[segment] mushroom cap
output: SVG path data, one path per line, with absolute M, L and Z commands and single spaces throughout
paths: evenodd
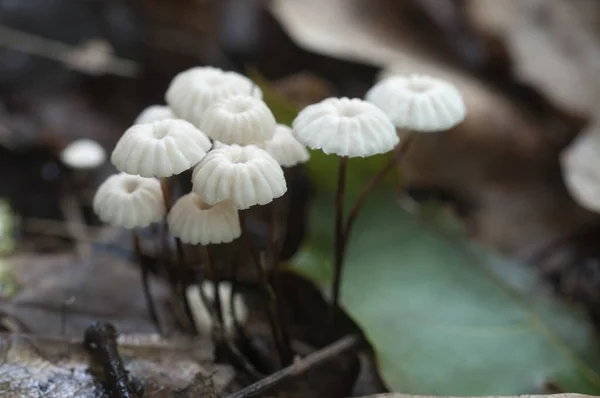
M 283 196 L 287 189 L 283 171 L 275 159 L 265 151 L 254 145 L 245 146 L 232 145 L 212 151 L 195 167 L 192 177 L 193 185 L 193 191 L 199 195 L 205 203 L 214 204 L 230 199 L 237 209 L 246 209 L 255 205 L 264 205 L 279 197 Z
M 139 124 L 144 124 L 166 119 L 172 119 L 176 118 L 176 117 L 172 110 L 168 106 L 156 105 L 151 105 L 143 110 L 138 116 L 134 122 L 134 125 Z
M 241 234 L 241 230 L 238 211 L 231 201 L 226 200 L 213 205 L 209 205 L 202 201 L 199 195 L 192 192 L 181 197 L 174 205 L 168 215 L 168 221 L 169 229 L 173 235 L 180 238 L 182 242 L 195 245 L 200 244 L 204 245 L 211 244 L 228 243 L 238 238 Z
M 216 101 L 235 95 L 248 95 L 258 98 L 262 98 L 262 92 L 249 78 L 234 72 L 228 72 L 212 67 L 194 67 L 176 75 L 171 82 L 165 96 L 166 102 L 178 117 L 182 118 L 198 126 L 202 120 L 205 110 Z
M 193 167 L 203 158 L 210 149 L 212 144 L 204 134 L 190 123 L 183 120 L 171 119 L 167 119 L 145 124 L 135 125 L 127 130 L 117 143 L 111 157 L 112 162 L 116 168 L 129 174 L 138 174 L 144 177 L 167 177 L 178 174 Z
M 191 285 L 186 290 L 186 295 L 189 301 L 193 318 L 200 335 L 208 335 L 212 332 L 213 322 L 211 315 L 211 310 L 207 309 L 200 295 L 200 288 L 203 290 L 206 296 L 210 301 L 214 300 L 215 293 L 214 284 L 205 280 L 200 287 L 197 285 Z M 231 303 L 230 305 L 232 285 L 228 282 L 219 282 L 219 292 L 223 310 L 223 327 L 226 333 L 231 334 L 235 333 L 235 324 L 234 315 L 231 311 Z M 244 323 L 248 316 L 248 309 L 241 295 L 237 293 L 232 300 L 237 318 L 237 322 Z
M 78 139 L 68 144 L 60 154 L 61 161 L 66 165 L 74 169 L 92 169 L 98 167 L 104 163 L 106 159 L 106 152 L 102 146 L 95 141 L 88 139 Z
M 385 79 L 374 85 L 366 94 L 366 99 L 384 111 L 398 128 L 405 128 L 419 132 L 433 132 L 451 129 L 463 121 L 466 115 L 466 107 L 460 91 L 452 84 L 444 80 L 422 75 L 411 75 L 409 76 L 396 76 Z
M 582 133 L 566 148 L 561 152 L 560 156 L 563 178 L 568 191 L 578 204 L 584 208 L 593 212 L 600 213 L 600 131 L 599 126 L 595 126 Z
M 205 112 L 200 125 L 201 129 L 211 138 L 219 141 L 225 144 L 234 144 L 243 145 L 260 144 L 272 138 L 275 133 L 276 125 L 277 124 L 274 116 L 266 104 L 260 99 L 247 95 L 236 95 L 219 100 L 209 107 Z
M 350 157 L 365 157 L 387 152 L 393 149 L 399 142 L 395 127 L 386 115 L 378 108 L 372 104 L 359 99 L 339 98 L 329 98 L 316 104 L 310 105 L 302 110 L 293 122 L 293 133 L 296 139 L 301 143 L 312 149 L 321 149 L 324 153 Z
M 300 163 L 304 163 L 310 159 L 310 154 L 304 145 L 294 138 L 291 128 L 282 124 L 278 124 L 273 138 L 261 145 L 282 167 L 292 167 Z
M 99 187 L 94 197 L 93 208 L 98 217 L 104 222 L 129 229 L 148 226 L 152 223 L 160 221 L 165 216 L 165 207 L 159 180 L 124 173 L 120 173 L 108 177 Z

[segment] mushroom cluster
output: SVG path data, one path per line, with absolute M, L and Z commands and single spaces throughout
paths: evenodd
M 290 127 L 279 124 L 263 98 L 261 90 L 246 76 L 212 67 L 195 67 L 175 75 L 165 95 L 166 105 L 154 105 L 144 110 L 119 140 L 110 158 L 112 163 L 120 172 L 108 178 L 98 189 L 93 203 L 95 211 L 102 221 L 131 230 L 139 259 L 140 237 L 135 230 L 160 221 L 175 240 L 178 249 L 183 244 L 197 246 L 208 280 L 199 280 L 181 291 L 181 300 L 193 298 L 195 308 L 200 308 L 197 300 L 213 301 L 196 314 L 187 313 L 190 322 L 196 321 L 199 330 L 207 331 L 207 316 L 213 317 L 212 331 L 232 328 L 230 317 L 224 322 L 218 278 L 212 266 L 214 254 L 209 251 L 208 245 L 227 244 L 247 235 L 242 210 L 268 204 L 285 195 L 288 189 L 285 171 L 308 161 L 311 156 L 307 148 L 340 156 L 336 209 L 335 275 L 333 281 L 333 314 L 337 306 L 345 248 L 352 225 L 368 193 L 393 167 L 406 151 L 417 133 L 427 133 L 452 129 L 465 118 L 466 110 L 461 94 L 453 85 L 440 79 L 419 75 L 391 77 L 378 83 L 367 92 L 366 99 L 330 98 L 302 109 Z M 350 212 L 347 220 L 343 221 L 344 180 L 349 159 L 393 152 L 395 156 L 368 182 Z M 172 197 L 170 178 L 185 172 L 191 173 L 192 190 L 176 198 Z M 261 258 L 252 253 L 264 291 L 271 291 Z M 276 346 L 280 348 L 283 334 L 276 322 L 270 319 Z M 266 306 L 271 319 L 278 314 L 275 299 Z M 152 305 L 146 280 L 142 272 L 149 309 Z M 178 250 L 180 266 L 192 268 Z M 410 133 L 400 139 L 399 130 L 406 130 Z M 274 254 L 272 269 L 276 270 L 277 258 Z
M 165 95 L 166 105 L 154 105 L 144 109 L 118 141 L 110 157 L 111 163 L 121 172 L 108 178 L 97 190 L 93 205 L 95 212 L 102 221 L 131 230 L 136 250 L 140 247 L 140 236 L 135 230 L 161 221 L 179 246 L 183 244 L 196 245 L 210 267 L 212 263 L 207 246 L 233 242 L 244 233 L 239 211 L 258 205 L 265 205 L 286 194 L 287 186 L 282 167 L 291 167 L 307 161 L 309 157 L 308 150 L 293 137 L 290 127 L 278 125 L 270 109 L 262 100 L 262 91 L 244 76 L 212 67 L 194 67 L 175 76 Z M 171 178 L 191 170 L 193 190 L 176 199 L 172 197 Z M 185 259 L 179 257 L 180 267 L 186 268 Z M 207 270 L 206 275 L 214 275 L 214 270 Z M 151 298 L 146 296 L 150 308 Z M 183 289 L 181 299 L 186 299 Z

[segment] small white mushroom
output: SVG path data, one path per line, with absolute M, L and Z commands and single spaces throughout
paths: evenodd
M 203 158 L 210 149 L 212 145 L 207 136 L 190 123 L 183 120 L 167 119 L 145 124 L 135 125 L 129 128 L 118 142 L 112 154 L 111 159 L 116 168 L 129 174 L 138 174 L 144 177 L 158 177 L 163 178 L 178 174 L 193 167 Z
M 168 217 L 169 230 L 174 236 L 179 238 L 183 243 L 204 245 L 226 243 L 230 242 L 238 238 L 241 234 L 240 222 L 238 212 L 232 202 L 228 200 L 220 202 L 214 205 L 205 204 L 197 193 L 190 193 L 183 196 L 178 200 L 170 211 Z
M 193 191 L 197 193 L 205 203 L 214 204 L 230 199 L 238 209 L 246 209 L 255 205 L 264 205 L 279 197 L 283 196 L 287 189 L 286 183 L 282 169 L 275 159 L 265 151 L 253 145 L 245 146 L 232 145 L 212 151 L 195 167 L 193 174 Z
M 200 335 L 210 335 L 213 325 L 213 321 L 210 312 L 206 307 L 200 296 L 200 289 L 198 285 L 192 285 L 187 288 L 186 293 L 192 312 L 193 318 Z M 235 321 L 231 309 L 231 284 L 227 282 L 221 282 L 219 285 L 219 293 L 222 306 L 223 322 L 223 327 L 226 334 L 231 335 L 235 332 Z M 237 318 L 237 322 L 243 324 L 247 318 L 248 314 L 248 309 L 240 294 L 234 296 L 233 304 L 235 307 L 235 311 Z M 202 283 L 202 289 L 209 300 L 214 302 L 214 285 L 206 281 Z
M 276 125 L 276 121 L 274 116 L 268 107 L 262 100 L 246 95 L 237 95 L 217 101 L 206 110 L 199 127 L 211 138 L 226 144 L 249 145 L 262 143 L 272 138 L 275 133 Z
M 461 93 L 455 86 L 448 82 L 440 79 L 422 75 L 411 75 L 409 76 L 396 76 L 385 79 L 374 85 L 366 94 L 366 99 L 384 111 L 396 126 L 418 132 L 433 132 L 451 129 L 463 121 L 466 115 L 466 108 Z
M 70 143 L 60 154 L 61 161 L 67 166 L 73 169 L 93 169 L 98 167 L 104 163 L 106 159 L 106 152 L 102 146 L 95 141 L 88 139 L 79 139 Z
M 294 138 L 290 127 L 280 124 L 276 128 L 275 134 L 272 139 L 271 139 L 260 146 L 267 151 L 282 167 L 292 167 L 307 162 L 310 158 L 310 154 L 304 145 Z
M 293 133 L 296 139 L 301 143 L 312 149 L 320 149 L 327 154 L 334 154 L 345 157 L 366 157 L 391 151 L 399 142 L 395 127 L 386 115 L 378 108 L 372 104 L 359 99 L 337 98 L 330 98 L 315 104 L 311 105 L 303 109 L 293 122 Z
M 146 178 L 134 175 L 129 175 L 124 172 L 111 176 L 102 183 L 96 192 L 93 202 L 93 209 L 100 219 L 104 222 L 129 229 L 146 227 L 152 223 L 160 221 L 165 216 L 165 207 L 159 181 L 153 178 Z
M 228 72 L 212 67 L 195 67 L 177 74 L 171 82 L 165 96 L 166 102 L 178 117 L 182 118 L 198 126 L 202 120 L 205 110 L 218 100 L 237 95 L 249 95 L 258 98 L 262 98 L 262 92 L 249 78 L 234 72 Z
M 156 105 L 152 105 L 143 110 L 138 116 L 134 122 L 134 125 L 141 124 L 151 123 L 155 121 L 163 120 L 168 119 L 172 119 L 177 118 L 172 111 L 168 106 Z

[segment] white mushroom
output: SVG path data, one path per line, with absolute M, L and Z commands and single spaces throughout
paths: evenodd
M 60 154 L 61 161 L 67 166 L 73 169 L 90 169 L 97 168 L 105 162 L 106 158 L 106 152 L 102 146 L 95 141 L 88 139 L 79 139 L 70 143 Z
M 290 127 L 280 124 L 276 128 L 275 134 L 272 139 L 271 139 L 260 146 L 267 151 L 282 167 L 292 167 L 298 164 L 307 162 L 310 158 L 310 154 L 304 145 L 294 138 Z
M 243 145 L 260 144 L 272 138 L 275 132 L 276 126 L 276 122 L 275 118 L 270 110 L 262 100 L 246 95 L 239 95 L 223 99 L 216 102 L 206 110 L 200 124 L 201 129 L 211 138 L 226 144 L 234 144 Z
M 104 222 L 129 229 L 148 226 L 152 223 L 160 221 L 164 217 L 165 209 L 161 188 L 159 181 L 153 178 L 148 178 L 122 173 L 111 176 L 101 184 L 96 192 L 93 202 L 93 209 L 100 219 Z
M 202 201 L 199 195 L 192 192 L 181 197 L 175 204 L 169 213 L 168 218 L 169 231 L 176 237 L 180 238 L 182 242 L 195 245 L 198 244 L 204 245 L 226 243 L 230 242 L 238 238 L 241 234 L 240 222 L 237 210 L 231 201 L 228 200 L 220 202 L 214 205 L 209 205 Z
M 262 99 L 262 92 L 249 78 L 234 72 L 226 72 L 220 69 L 212 67 L 195 67 L 177 74 L 171 82 L 165 97 L 167 103 L 177 116 L 186 120 L 198 126 L 202 120 L 205 110 L 216 101 L 235 95 L 249 95 Z
M 187 288 L 186 293 L 197 329 L 201 335 L 208 335 L 212 332 L 213 322 L 210 312 L 206 307 L 200 296 L 200 289 L 198 285 L 192 285 Z M 226 334 L 232 335 L 235 329 L 235 321 L 231 309 L 231 284 L 227 282 L 221 282 L 219 285 L 219 293 L 222 306 L 223 322 L 223 327 Z M 233 301 L 234 308 L 238 323 L 244 323 L 248 315 L 248 308 L 240 295 L 235 295 Z M 206 281 L 202 283 L 202 289 L 205 295 L 210 301 L 214 301 L 215 293 L 214 285 Z
M 138 116 L 134 122 L 134 124 L 142 124 L 151 123 L 155 121 L 163 120 L 168 119 L 172 119 L 177 118 L 172 111 L 168 106 L 156 105 L 152 105 L 143 110 Z
M 396 76 L 385 79 L 374 85 L 366 94 L 366 99 L 384 111 L 396 126 L 418 132 L 433 132 L 451 129 L 464 120 L 466 113 L 466 108 L 460 91 L 452 84 L 444 80 L 422 75 L 412 75 L 408 76 Z
M 329 98 L 319 103 L 311 105 L 302 110 L 293 122 L 293 133 L 296 139 L 301 143 L 312 149 L 320 149 L 327 154 L 335 154 L 345 157 L 366 157 L 390 151 L 398 144 L 399 140 L 394 126 L 386 115 L 374 105 L 359 99 L 337 98 Z
M 255 205 L 264 205 L 285 194 L 287 187 L 283 172 L 276 160 L 265 151 L 253 145 L 245 146 L 232 145 L 212 151 L 195 167 L 193 174 L 193 191 L 197 193 L 205 203 L 214 204 L 230 199 L 238 209 L 246 209 Z
M 199 162 L 211 148 L 211 142 L 202 132 L 185 120 L 168 119 L 145 124 L 135 125 L 128 129 L 118 142 L 112 154 L 111 159 L 116 168 L 129 174 L 138 174 L 144 177 L 169 177 L 180 173 L 191 168 Z

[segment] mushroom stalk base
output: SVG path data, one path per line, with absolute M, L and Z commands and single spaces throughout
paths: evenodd
M 149 285 L 149 270 L 142 256 L 140 240 L 136 231 L 132 229 L 132 242 L 135 255 L 141 270 L 141 279 L 143 291 L 149 315 L 150 318 L 159 332 L 161 334 L 161 328 L 155 305 Z
M 335 243 L 334 274 L 332 289 L 332 303 L 330 317 L 333 333 L 337 325 L 337 313 L 339 306 L 339 298 L 340 294 L 343 260 L 344 253 L 343 246 L 343 204 L 348 157 L 341 157 L 339 162 L 338 179 L 335 206 L 335 231 L 334 229 Z

